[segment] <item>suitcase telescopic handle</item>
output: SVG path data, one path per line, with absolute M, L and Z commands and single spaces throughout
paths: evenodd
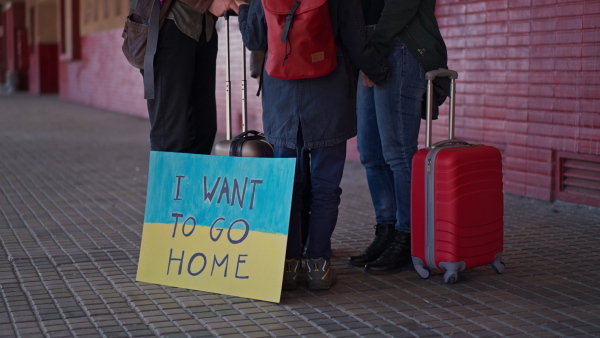
M 230 52 L 230 41 L 229 18 L 231 16 L 236 16 L 235 12 L 231 10 L 227 10 L 223 15 L 226 22 L 226 140 L 232 140 L 232 112 L 231 105 L 232 101 L 231 97 Z M 242 132 L 247 132 L 247 116 L 246 73 L 246 49 L 244 44 L 242 41 Z
M 448 140 L 453 140 L 454 136 L 455 103 L 456 90 L 455 81 L 458 77 L 458 73 L 455 71 L 441 68 L 440 69 L 427 72 L 425 76 L 427 81 L 426 124 L 426 141 L 425 148 L 432 148 L 432 114 L 434 101 L 433 98 L 433 81 L 439 77 L 447 77 L 451 80 L 450 95 L 449 120 L 448 131 Z

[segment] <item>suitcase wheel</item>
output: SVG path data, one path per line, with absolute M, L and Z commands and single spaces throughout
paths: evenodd
M 453 284 L 457 281 L 458 277 L 458 272 L 456 271 L 448 270 L 444 275 L 444 282 L 447 284 Z
M 428 279 L 431 273 L 431 271 L 429 267 L 421 265 L 414 265 L 415 269 L 419 275 L 422 279 Z
M 492 266 L 492 268 L 497 274 L 501 274 L 503 273 L 505 268 L 505 264 L 502 261 L 502 254 L 501 252 L 497 254 L 496 254 L 495 258 L 491 266 Z
M 498 274 L 502 274 L 503 273 L 505 268 L 505 264 L 501 261 L 499 260 L 497 260 L 493 262 L 491 266 L 494 271 Z

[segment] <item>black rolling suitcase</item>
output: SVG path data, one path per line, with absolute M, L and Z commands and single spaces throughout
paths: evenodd
M 266 141 L 263 134 L 254 130 L 247 130 L 246 71 L 246 49 L 242 42 L 242 70 L 243 74 L 242 81 L 242 133 L 232 138 L 231 97 L 230 55 L 229 16 L 232 14 L 228 11 L 224 16 L 226 24 L 226 94 L 227 98 L 226 105 L 226 140 L 216 143 L 214 151 L 215 155 L 226 156 L 255 157 L 273 157 L 273 148 L 271 144 Z

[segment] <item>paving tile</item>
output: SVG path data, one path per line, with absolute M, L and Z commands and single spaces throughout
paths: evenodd
M 221 328 L 213 330 L 217 336 L 232 335 L 239 335 L 239 331 L 236 329 L 231 327 L 229 328 Z
M 360 336 L 366 336 L 375 335 L 380 336 L 381 334 L 381 332 L 373 328 L 363 328 L 354 330 L 353 331 Z
M 171 326 L 167 326 L 169 327 L 159 327 L 155 328 L 156 332 L 158 332 L 160 335 L 164 335 L 176 333 L 180 333 L 181 331 L 179 328 Z
M 19 336 L 25 336 L 23 337 L 32 336 L 41 335 L 42 332 L 38 326 L 19 326 L 16 331 L 17 331 Z
M 333 332 L 329 332 L 328 335 L 334 337 L 354 337 L 356 336 L 353 332 L 349 331 L 337 331 Z
M 152 330 L 148 329 L 142 329 L 144 330 L 139 330 L 129 331 L 130 334 L 134 337 L 156 337 Z
M 49 337 L 54 338 L 73 337 L 73 332 L 71 332 L 67 330 L 63 331 L 50 332 L 46 334 Z
M 363 322 L 355 321 L 350 321 L 352 322 L 348 322 L 341 324 L 346 328 L 352 330 L 360 328 L 364 328 L 371 327 Z
M 462 334 L 465 332 L 459 328 L 450 326 L 446 326 L 446 327 L 435 328 L 437 329 L 433 330 L 437 333 L 445 336 Z
M 479 337 L 498 337 L 498 333 L 494 332 L 495 331 L 484 330 L 480 330 L 478 331 L 469 331 L 466 333 L 472 335 L 470 336 Z M 520 335 L 516 335 L 517 338 Z M 523 336 L 526 337 L 526 336 L 527 335 Z
M 241 332 L 245 334 L 253 332 L 264 332 L 264 328 L 256 325 L 252 323 L 253 324 L 243 325 L 236 325 L 232 323 L 233 328 L 234 327 Z
M 280 325 L 280 323 L 277 319 L 270 317 L 266 317 L 268 318 L 262 318 L 254 319 L 254 321 L 258 324 L 263 326 L 272 325 Z
M 289 329 L 282 329 L 278 330 L 276 329 L 274 330 L 269 330 L 269 333 L 275 336 L 276 337 L 297 337 L 298 335 L 297 333 Z
M 294 327 L 294 331 L 298 332 L 301 335 L 311 335 L 322 334 L 322 332 L 316 328 L 311 326 L 310 325 L 310 324 L 305 325 L 307 326 L 301 327 Z
M 270 333 L 265 332 L 261 331 L 262 332 L 253 332 L 245 334 L 247 336 L 253 338 L 270 337 L 271 337 Z
M 189 337 L 184 333 L 175 333 L 171 334 L 167 334 L 163 336 L 165 337 L 172 338 L 184 338 Z

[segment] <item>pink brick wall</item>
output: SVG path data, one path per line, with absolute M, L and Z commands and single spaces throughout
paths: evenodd
M 505 152 L 505 191 L 546 200 L 552 199 L 554 152 L 600 155 L 600 7 L 599 1 L 555 0 L 524 0 L 464 1 L 438 1 L 438 19 L 449 50 L 449 67 L 459 71 L 457 106 L 456 136 L 471 141 L 495 145 Z M 440 129 L 447 124 L 443 116 L 438 123 Z M 437 137 L 443 137 L 438 129 Z
M 61 61 L 60 70 L 60 98 L 101 108 L 138 116 L 147 116 L 146 105 L 143 95 L 142 77 L 139 71 L 130 65 L 123 56 L 121 49 L 122 40 L 121 35 L 121 28 L 92 34 L 81 38 L 81 60 Z M 231 26 L 232 65 L 231 70 L 232 104 L 234 133 L 238 133 L 241 129 L 241 74 L 242 64 L 240 59 L 241 55 L 241 40 L 236 18 L 232 18 Z M 224 133 L 225 127 L 225 29 L 223 22 L 219 21 L 218 26 L 219 34 L 219 55 L 217 61 L 217 83 L 216 94 L 218 106 L 219 122 L 219 130 Z M 249 128 L 262 129 L 260 98 L 255 95 L 258 88 L 257 82 L 248 76 L 247 82 L 248 94 Z
M 505 158 L 505 188 L 506 192 L 547 200 L 552 199 L 554 161 L 553 154 L 559 152 L 600 156 L 600 2 L 589 0 L 493 0 L 484 1 L 463 0 L 438 0 L 437 16 L 449 51 L 449 67 L 459 72 L 455 136 L 471 142 L 495 145 L 503 151 Z M 82 40 L 82 60 L 60 63 L 60 96 L 65 99 L 138 116 L 146 116 L 145 105 L 142 95 L 141 74 L 126 62 L 120 51 L 121 29 L 86 36 Z M 240 130 L 240 41 L 236 19 L 232 18 L 232 78 L 234 134 Z M 219 21 L 220 51 L 218 62 L 217 91 L 220 131 L 224 131 L 225 81 L 225 37 L 223 23 Z M 248 78 L 249 128 L 262 130 L 260 99 L 255 96 L 257 85 L 255 80 Z M 434 124 L 434 141 L 445 138 L 447 125 L 446 111 L 442 108 L 442 116 Z M 354 138 L 349 144 L 348 159 L 358 160 Z M 424 124 L 419 143 L 423 144 Z
M 143 97 L 142 78 L 140 72 L 128 64 L 121 51 L 121 30 L 111 30 L 81 37 L 81 56 L 80 60 L 61 61 L 59 69 L 59 85 L 60 97 L 63 99 L 114 111 L 140 116 L 147 116 Z

